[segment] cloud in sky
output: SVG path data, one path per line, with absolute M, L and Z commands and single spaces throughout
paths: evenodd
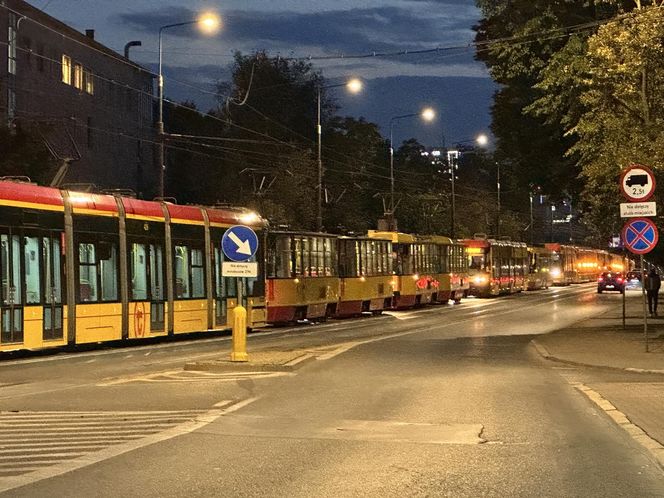
M 391 7 L 377 7 L 379 8 L 341 10 L 307 13 L 288 11 L 270 13 L 241 10 L 225 11 L 224 16 L 223 38 L 226 43 L 240 46 L 264 44 L 264 48 L 274 47 L 299 52 L 303 48 L 317 48 L 317 54 L 304 54 L 311 55 L 365 51 L 390 51 L 467 43 L 472 37 L 468 16 L 451 15 L 445 10 L 436 11 Z M 167 11 L 159 10 L 117 15 L 120 23 L 148 33 L 156 33 L 161 26 L 196 17 L 196 12 L 185 7 L 176 7 Z M 199 37 L 194 28 L 171 30 L 168 35 L 183 37 Z

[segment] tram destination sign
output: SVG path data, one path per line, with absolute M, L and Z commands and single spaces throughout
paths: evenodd
M 620 203 L 620 214 L 621 218 L 646 217 L 652 216 L 656 216 L 656 202 L 635 202 L 633 203 Z

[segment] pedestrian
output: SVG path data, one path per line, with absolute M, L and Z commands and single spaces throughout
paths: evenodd
M 651 316 L 657 316 L 658 295 L 661 284 L 661 278 L 653 267 L 646 277 L 645 287 L 647 294 L 649 311 Z

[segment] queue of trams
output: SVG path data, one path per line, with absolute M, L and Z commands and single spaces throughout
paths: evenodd
M 83 193 L 0 180 L 0 274 L 2 281 L 0 352 L 141 339 L 229 329 L 232 322 L 231 310 L 238 305 L 238 284 L 241 288 L 249 327 L 359 315 L 453 301 L 458 304 L 466 295 L 493 296 L 593 280 L 602 269 L 622 270 L 623 259 L 605 251 L 553 244 L 539 247 L 479 235 L 469 240 L 455 240 L 442 236 L 373 231 L 360 235 L 341 235 L 268 229 L 268 223 L 255 213 L 242 208 L 186 206 L 107 194 Z M 259 267 L 258 278 L 229 278 L 222 276 L 223 253 L 220 242 L 227 228 L 238 224 L 252 227 L 259 237 L 259 250 L 253 258 Z

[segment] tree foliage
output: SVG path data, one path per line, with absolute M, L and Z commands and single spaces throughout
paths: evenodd
M 604 242 L 617 231 L 617 178 L 620 170 L 631 162 L 642 162 L 658 168 L 662 158 L 662 99 L 664 95 L 662 61 L 663 17 L 662 1 L 634 0 L 577 1 L 569 0 L 560 2 L 477 0 L 485 17 L 477 28 L 477 40 L 481 43 L 493 40 L 486 49 L 479 47 L 477 57 L 488 65 L 493 77 L 504 85 L 496 97 L 493 109 L 493 132 L 498 137 L 497 157 L 509 159 L 522 183 L 541 185 L 549 196 L 582 195 L 585 217 L 595 242 Z

